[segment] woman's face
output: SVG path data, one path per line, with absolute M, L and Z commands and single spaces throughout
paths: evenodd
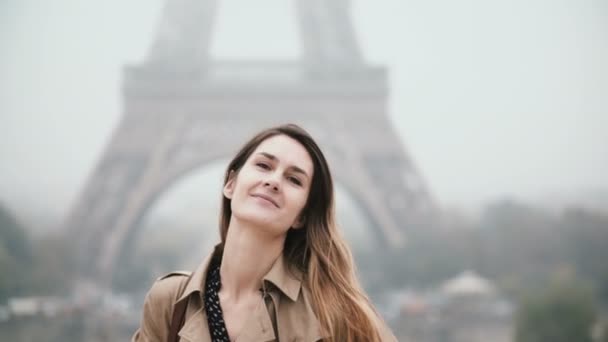
M 231 200 L 232 218 L 261 227 L 274 235 L 284 235 L 290 227 L 299 228 L 303 225 L 301 214 L 307 201 L 314 170 L 312 159 L 305 148 L 297 141 L 285 135 L 277 135 L 264 140 L 254 151 L 237 174 L 233 174 L 224 187 L 224 195 Z

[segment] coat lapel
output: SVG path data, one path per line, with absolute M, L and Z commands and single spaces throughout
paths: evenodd
M 204 308 L 201 308 L 188 318 L 179 332 L 179 335 L 182 341 L 197 342 L 211 342 L 211 339 L 208 327 L 207 317 Z

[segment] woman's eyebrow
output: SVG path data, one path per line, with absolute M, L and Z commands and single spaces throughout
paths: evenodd
M 269 153 L 265 152 L 261 152 L 257 153 L 275 162 L 279 159 L 275 156 Z M 289 167 L 294 171 L 302 174 L 308 178 L 309 177 L 307 173 L 301 168 L 297 166 L 293 165 Z

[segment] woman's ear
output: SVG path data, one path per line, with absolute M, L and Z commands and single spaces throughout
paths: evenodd
M 235 178 L 236 173 L 232 170 L 231 170 L 228 177 L 228 180 L 224 186 L 223 191 L 224 196 L 229 199 L 232 199 L 233 194 L 234 190 L 234 185 L 236 177 Z

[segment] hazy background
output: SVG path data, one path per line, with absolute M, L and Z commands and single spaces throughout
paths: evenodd
M 371 63 L 390 67 L 390 117 L 441 205 L 474 210 L 488 200 L 508 196 L 542 203 L 551 198 L 553 205 L 576 202 L 605 207 L 608 200 L 608 9 L 607 1 L 522 1 L 353 1 L 354 24 L 364 52 Z M 53 1 L 3 0 L 0 5 L 0 200 L 19 211 L 30 210 L 57 221 L 64 216 L 101 152 L 121 113 L 121 67 L 144 59 L 160 19 L 162 0 Z M 221 0 L 212 43 L 212 54 L 219 58 L 295 58 L 299 52 L 293 2 L 274 0 L 247 1 Z
M 442 210 L 440 225 L 410 233 L 407 248 L 388 250 L 369 244 L 370 223 L 352 198 L 337 183 L 337 215 L 355 252 L 364 285 L 399 337 L 421 335 L 411 341 L 435 341 L 428 336 L 440 336 L 442 341 L 474 341 L 458 335 L 463 331 L 490 341 L 510 341 L 517 325 L 517 341 L 549 341 L 545 339 L 525 339 L 525 333 L 537 334 L 544 327 L 575 327 L 576 335 L 551 342 L 592 341 L 579 339 L 594 327 L 608 340 L 608 91 L 608 2 L 599 0 L 423 1 L 352 1 L 354 24 L 364 55 L 372 65 L 387 66 L 390 84 L 390 119 Z M 113 293 L 102 293 L 102 302 L 82 302 L 70 250 L 74 243 L 60 228 L 122 115 L 121 81 L 123 66 L 143 61 L 159 25 L 164 0 L 101 1 L 81 0 L 0 0 L 0 278 L 0 339 L 13 340 L 102 341 L 125 339 L 139 323 L 141 302 L 151 281 L 168 270 L 192 267 L 200 260 L 200 250 L 216 241 L 216 227 L 221 174 L 226 161 L 218 161 L 176 181 L 146 214 L 137 241 L 114 275 Z M 223 0 L 220 4 L 211 46 L 212 57 L 219 59 L 296 59 L 300 50 L 292 0 Z M 5 315 L 14 296 L 60 295 L 62 311 L 51 319 L 21 320 Z M 454 323 L 447 314 L 437 324 L 437 312 L 453 311 L 455 319 L 477 303 L 481 309 L 471 321 Z M 462 287 L 463 278 L 470 298 L 460 307 L 451 307 L 453 280 Z M 115 319 L 100 335 L 89 325 L 101 316 Z M 554 304 L 567 308 L 555 316 Z M 540 306 L 548 315 L 533 315 Z M 448 334 L 444 327 L 457 327 Z M 434 326 L 422 334 L 420 328 Z

